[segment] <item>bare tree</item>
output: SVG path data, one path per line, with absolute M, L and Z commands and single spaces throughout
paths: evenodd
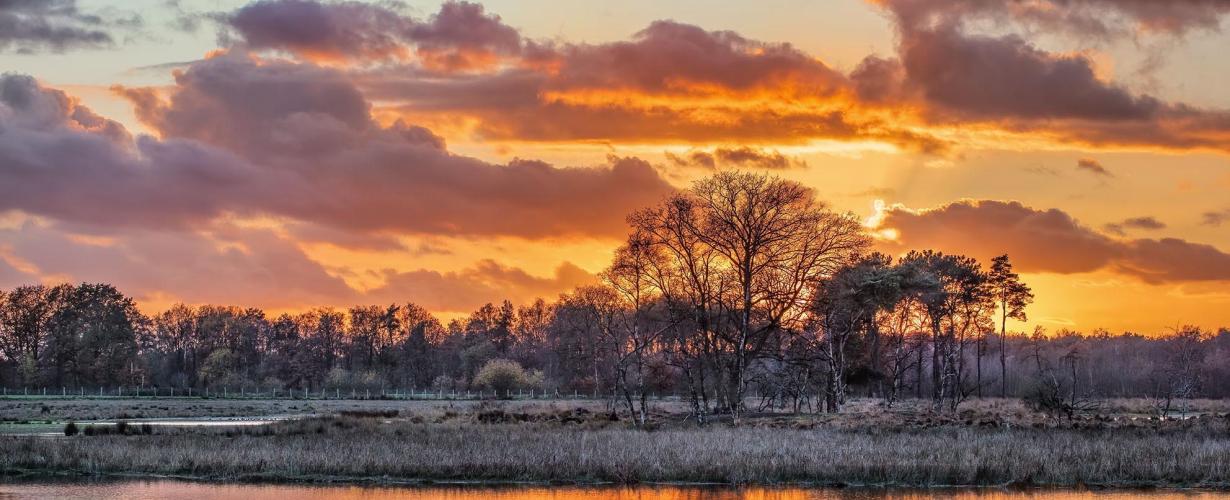
M 603 281 L 615 292 L 621 303 L 624 314 L 614 315 L 616 320 L 607 333 L 616 349 L 618 384 L 629 410 L 638 426 L 644 426 L 648 420 L 648 393 L 646 383 L 647 356 L 651 354 L 659 337 L 672 327 L 674 323 L 655 324 L 652 317 L 655 307 L 660 304 L 658 292 L 650 278 L 654 270 L 664 267 L 660 262 L 665 257 L 645 234 L 637 231 L 630 236 L 627 243 L 617 250 L 613 263 L 602 275 Z
M 717 305 L 726 283 L 719 274 L 718 255 L 700 239 L 702 213 L 696 199 L 684 193 L 678 193 L 660 204 L 634 213 L 627 219 L 635 232 L 645 237 L 666 258 L 650 260 L 650 276 L 675 324 L 665 348 L 670 354 L 668 359 L 682 370 L 685 377 L 693 415 L 701 423 L 710 409 L 709 384 L 719 379 L 718 371 L 721 354 L 717 333 L 721 323 L 721 312 Z
M 1201 380 L 1201 369 L 1205 352 L 1201 347 L 1201 343 L 1206 334 L 1197 327 L 1187 326 L 1175 331 L 1173 335 L 1165 340 L 1166 344 L 1163 353 L 1162 364 L 1154 369 L 1151 377 L 1154 388 L 1154 405 L 1160 416 L 1167 417 L 1172 410 L 1175 399 L 1193 398 L 1198 392 Z
M 632 225 L 652 236 L 651 242 L 669 248 L 667 265 L 675 269 L 660 276 L 676 276 L 683 285 L 670 292 L 675 297 L 686 296 L 682 303 L 701 309 L 694 316 L 702 337 L 711 335 L 723 347 L 714 351 L 725 359 L 720 396 L 736 421 L 742 409 L 750 365 L 776 334 L 801 331 L 817 284 L 849 261 L 850 257 L 869 245 L 860 223 L 853 216 L 834 213 L 815 199 L 813 191 L 797 183 L 766 175 L 735 172 L 723 172 L 695 183 L 691 189 L 667 201 L 665 206 L 633 216 Z

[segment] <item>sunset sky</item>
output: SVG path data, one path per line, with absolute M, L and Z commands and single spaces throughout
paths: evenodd
M 0 0 L 0 289 L 33 282 L 106 281 L 132 295 L 151 313 L 176 302 L 258 306 L 274 312 L 371 303 L 416 302 L 448 319 L 505 298 L 522 303 L 591 282 L 625 235 L 624 215 L 721 168 L 766 171 L 803 182 L 832 207 L 862 217 L 884 252 L 931 248 L 980 258 L 1008 253 L 1037 295 L 1028 326 L 1155 333 L 1186 324 L 1230 327 L 1230 0 L 865 0 L 659 1 L 500 0 L 481 3 L 131 0 Z

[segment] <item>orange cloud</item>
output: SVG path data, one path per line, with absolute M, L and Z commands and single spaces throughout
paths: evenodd
M 730 31 L 711 31 L 675 21 L 656 21 L 624 42 L 586 43 L 529 40 L 475 4 L 447 2 L 428 22 L 418 21 L 386 7 L 345 3 L 318 3 L 307 0 L 268 0 L 242 8 L 227 19 L 235 34 L 247 48 L 281 50 L 306 57 L 322 49 L 342 55 L 352 67 L 348 72 L 368 98 L 416 123 L 443 130 L 460 129 L 480 140 L 564 142 L 800 144 L 818 140 L 875 141 L 926 153 L 944 153 L 962 139 L 945 137 L 952 132 L 1025 135 L 1049 142 L 1107 147 L 1226 150 L 1230 140 L 1230 111 L 1201 109 L 1140 94 L 1101 79 L 1087 55 L 1045 52 L 1019 36 L 972 35 L 965 28 L 966 22 L 1000 16 L 1053 30 L 1077 21 L 1109 33 L 1112 22 L 1094 13 L 1107 12 L 1173 34 L 1194 26 L 1209 27 L 1205 20 L 1230 10 L 1192 0 L 1152 8 L 1130 0 L 1015 2 L 880 0 L 896 22 L 900 36 L 897 58 L 869 57 L 848 75 L 788 44 L 752 40 Z M 389 44 L 420 55 L 416 58 L 382 56 Z
M 1009 254 L 1022 272 L 1081 273 L 1107 269 L 1151 283 L 1188 281 L 1230 281 L 1230 255 L 1212 246 L 1175 238 L 1122 240 L 1111 238 L 1083 225 L 1059 209 L 1037 210 L 1019 203 L 990 200 L 967 200 L 925 210 L 913 210 L 899 206 L 886 208 L 875 216 L 873 230 L 893 237 L 879 241 L 884 250 L 897 253 L 912 249 L 935 249 L 951 253 L 967 254 L 988 263 L 995 255 Z
M 7 76 L 0 80 L 0 124 L 6 131 L 0 138 L 0 207 L 86 224 L 144 227 L 192 227 L 231 213 L 246 216 L 272 215 L 353 232 L 520 236 L 530 238 L 569 236 L 612 237 L 624 232 L 624 214 L 658 199 L 673 189 L 649 163 L 633 158 L 611 158 L 606 166 L 563 168 L 525 159 L 497 165 L 447 152 L 441 139 L 424 128 L 400 123 L 382 127 L 370 117 L 368 102 L 339 71 L 312 65 L 270 61 L 261 64 L 238 54 L 198 61 L 177 76 L 177 84 L 163 100 L 149 91 L 120 90 L 138 107 L 138 116 L 162 136 L 132 139 L 120 125 L 97 116 L 62 92 L 42 87 L 30 78 Z
M 688 166 L 712 169 L 722 166 L 748 168 L 773 169 L 784 169 L 799 166 L 807 166 L 802 160 L 789 158 L 775 150 L 767 150 L 743 146 L 732 148 L 716 148 L 710 152 L 701 150 L 692 150 L 683 155 L 667 152 L 666 157 L 673 164 L 679 166 Z

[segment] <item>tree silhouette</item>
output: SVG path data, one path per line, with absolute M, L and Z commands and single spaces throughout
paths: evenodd
M 1013 270 L 1013 266 L 1009 259 L 1008 255 L 1000 255 L 993 259 L 989 275 L 989 282 L 996 302 L 1001 310 L 1001 330 L 999 338 L 1000 348 L 1001 380 L 1001 397 L 1007 397 L 1007 375 L 1005 339 L 1007 334 L 1006 325 L 1009 318 L 1023 321 L 1027 320 L 1025 308 L 1033 302 L 1034 296 L 1030 288 L 1020 280 L 1018 275 Z

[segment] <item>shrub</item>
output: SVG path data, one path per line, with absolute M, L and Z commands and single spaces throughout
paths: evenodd
M 65 425 L 64 430 L 64 436 L 74 436 L 78 434 L 79 430 L 76 424 L 70 421 Z
M 537 388 L 542 382 L 542 372 L 535 370 L 526 371 L 518 362 L 505 359 L 493 359 L 484 364 L 475 376 L 473 381 L 475 386 L 484 389 L 492 389 L 500 393 L 507 393 L 511 390 Z

